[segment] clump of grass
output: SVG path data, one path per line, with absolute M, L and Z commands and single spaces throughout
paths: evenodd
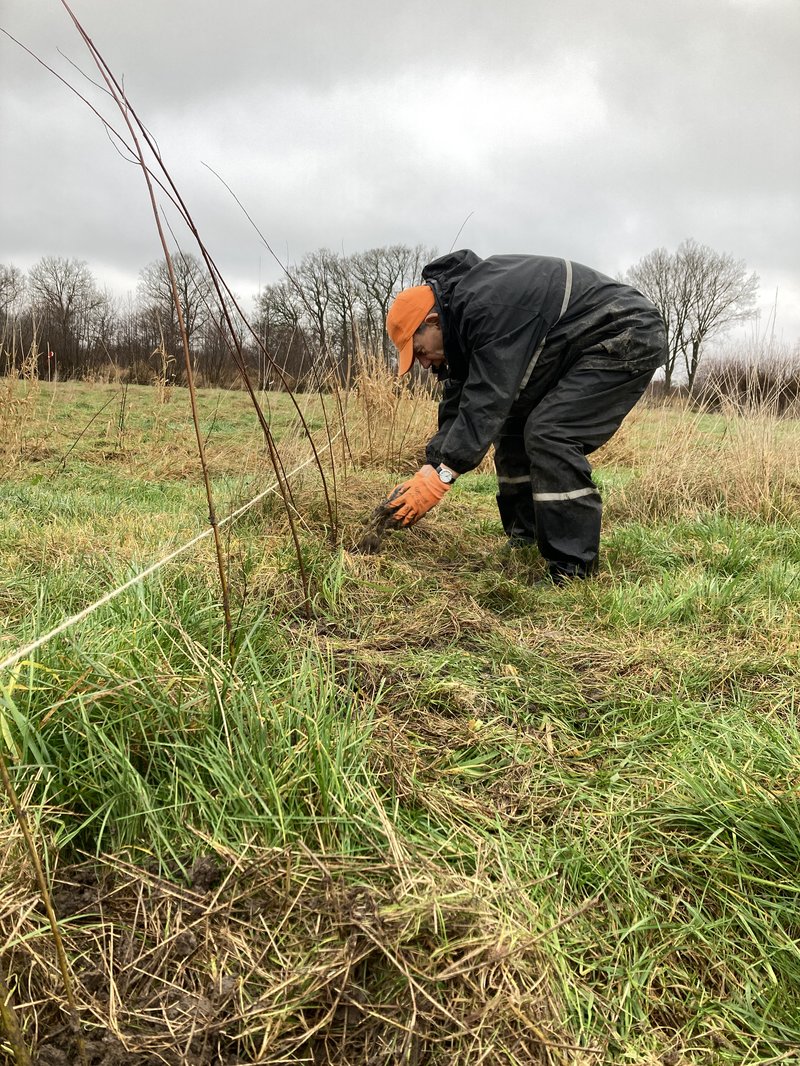
M 381 355 L 363 355 L 347 402 L 345 427 L 348 443 L 348 458 L 357 470 L 385 471 L 393 475 L 409 475 L 425 462 L 425 449 L 437 426 L 438 385 L 435 379 L 411 374 L 399 379 L 396 371 Z M 481 474 L 494 471 L 493 449 L 488 454 L 473 474 Z
M 628 415 L 612 438 L 591 455 L 592 466 L 604 470 L 608 468 L 634 468 L 640 463 L 643 451 L 640 439 L 643 428 L 651 419 L 651 412 L 643 406 L 638 406 Z
M 694 397 L 705 407 L 713 410 L 736 411 L 745 414 L 762 414 L 766 409 L 775 415 L 797 417 L 800 412 L 800 349 L 766 336 L 752 339 L 748 344 L 730 345 L 719 355 L 704 360 L 694 384 Z
M 6 725 L 19 768 L 38 766 L 37 802 L 54 852 L 89 846 L 129 859 L 103 858 L 61 873 L 55 887 L 76 972 L 78 1000 L 85 1020 L 104 1025 L 130 1052 L 174 1054 L 176 1047 L 227 1057 L 314 1055 L 316 1061 L 359 1062 L 381 1047 L 399 1056 L 428 1055 L 431 1062 L 468 1064 L 490 1047 L 531 1062 L 562 1063 L 564 1035 L 540 946 L 553 920 L 528 897 L 513 899 L 487 866 L 477 869 L 444 823 L 430 840 L 423 829 L 396 823 L 382 765 L 373 763 L 372 740 L 381 699 L 362 696 L 352 668 L 336 668 L 324 652 L 295 658 L 263 616 L 242 642 L 235 677 L 196 640 L 205 625 L 188 595 L 171 624 L 141 602 L 95 628 L 79 686 L 62 690 L 67 661 L 56 658 L 34 672 L 38 682 L 25 692 L 19 676 L 6 705 L 14 710 Z M 17 903 L 3 915 L 11 973 L 32 988 L 45 987 L 52 967 L 51 945 L 32 915 L 24 897 L 25 871 L 11 863 L 4 869 L 4 897 Z M 223 885 L 208 898 L 162 879 L 166 868 L 198 881 L 196 855 L 211 848 L 223 873 Z M 52 995 L 26 1007 L 27 1023 L 46 1033 L 57 1024 L 59 1001 Z M 121 623 L 130 635 L 123 662 L 113 634 Z M 155 854 L 159 878 L 146 865 Z M 453 858 L 442 861 L 443 843 Z
M 154 382 L 156 402 L 160 404 L 170 403 L 173 397 L 176 359 L 167 351 L 162 333 L 160 345 L 153 352 L 151 358 L 157 359 L 157 368 L 154 374 Z

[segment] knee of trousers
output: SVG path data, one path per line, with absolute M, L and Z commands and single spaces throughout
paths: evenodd
M 573 442 L 551 438 L 533 438 L 530 443 L 528 452 L 531 484 L 534 492 L 546 489 L 556 491 L 566 491 L 591 485 L 591 466 L 580 445 Z
M 523 440 L 519 439 L 501 446 L 495 445 L 494 464 L 498 479 L 506 481 L 513 479 L 513 484 L 521 484 L 520 479 L 529 476 L 530 463 Z

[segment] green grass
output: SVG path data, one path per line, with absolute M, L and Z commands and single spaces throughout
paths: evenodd
M 273 502 L 235 527 L 227 541 L 239 651 L 233 670 L 224 657 L 213 555 L 207 546 L 126 594 L 1 678 L 2 743 L 54 860 L 103 852 L 180 871 L 211 845 L 235 855 L 255 846 L 358 861 L 357 883 L 383 895 L 380 913 L 388 927 L 416 873 L 435 871 L 425 897 L 434 912 L 428 963 L 457 949 L 467 959 L 472 942 L 448 909 L 450 878 L 459 878 L 467 903 L 501 944 L 534 939 L 495 989 L 491 959 L 485 963 L 483 995 L 502 1007 L 524 986 L 523 965 L 548 983 L 552 1042 L 599 1049 L 596 1053 L 542 1052 L 541 1062 L 755 1064 L 794 1060 L 800 1043 L 800 743 L 795 696 L 800 655 L 800 542 L 792 521 L 744 516 L 719 508 L 647 522 L 628 517 L 616 494 L 635 493 L 636 469 L 609 465 L 599 475 L 609 506 L 599 578 L 559 589 L 531 585 L 543 566 L 534 551 L 504 559 L 491 474 L 464 477 L 442 508 L 408 535 L 393 535 L 380 557 L 353 556 L 326 540 L 318 485 L 310 478 L 302 491 L 302 543 L 316 616 L 309 622 L 301 610 L 297 566 L 279 509 Z M 0 656 L 122 580 L 171 545 L 201 529 L 205 504 L 196 477 L 151 476 L 152 394 L 140 389 L 130 410 L 127 469 L 76 446 L 65 467 L 60 457 L 79 402 L 87 414 L 107 392 L 72 387 L 39 397 L 61 453 L 20 468 L 0 488 L 5 518 L 0 536 Z M 240 395 L 205 395 L 204 410 L 231 452 L 259 446 Z M 338 480 L 344 544 L 386 487 L 384 476 L 360 470 Z M 221 460 L 217 484 L 228 504 L 257 484 Z M 533 1062 L 497 1020 L 493 1063 Z M 428 1046 L 429 1062 L 468 1062 L 470 1054 L 445 1038 Z M 373 994 L 384 1006 L 399 994 L 393 985 Z M 653 430 L 647 414 L 637 423 L 645 446 Z M 724 433 L 718 417 L 694 432 Z M 168 431 L 187 423 L 175 409 Z M 444 996 L 447 980 L 428 986 Z

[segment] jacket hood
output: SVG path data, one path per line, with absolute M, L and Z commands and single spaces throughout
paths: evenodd
M 422 281 L 430 284 L 434 291 L 437 309 L 441 314 L 446 364 L 435 374 L 441 381 L 453 375 L 463 379 L 466 375 L 468 361 L 457 332 L 453 328 L 452 317 L 450 313 L 451 303 L 454 290 L 460 281 L 475 267 L 483 261 L 470 249 L 462 249 L 438 258 L 425 266 L 422 272 Z
M 425 266 L 422 272 L 422 281 L 431 284 L 441 305 L 442 309 L 446 312 L 449 306 L 451 293 L 456 284 L 471 270 L 482 261 L 474 252 L 468 249 L 462 249 L 437 258 Z

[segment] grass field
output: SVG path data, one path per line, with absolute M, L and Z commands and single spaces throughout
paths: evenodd
M 607 504 L 599 577 L 560 589 L 532 585 L 543 566 L 535 553 L 505 556 L 489 466 L 462 479 L 437 511 L 372 557 L 349 552 L 374 503 L 418 461 L 434 408 L 379 384 L 350 399 L 346 432 L 325 462 L 339 526 L 330 530 L 318 472 L 307 466 L 293 483 L 314 617 L 308 618 L 284 508 L 274 494 L 224 531 L 238 653 L 232 668 L 225 652 L 214 551 L 205 542 L 0 675 L 0 742 L 48 869 L 92 1062 L 423 1064 L 741 1064 L 800 1063 L 800 755 L 796 707 L 800 641 L 800 425 L 643 407 L 597 459 L 596 475 Z M 186 393 L 130 387 L 9 383 L 0 394 L 0 660 L 206 527 L 207 517 Z M 42 1063 L 73 1062 L 55 952 L 17 824 L 7 808 L 0 847 L 0 961 L 26 1041 Z M 201 410 L 220 516 L 230 512 L 273 480 L 260 432 L 244 395 L 202 392 Z M 286 396 L 271 396 L 269 413 L 289 470 L 309 454 Z M 336 405 L 300 396 L 319 443 Z

